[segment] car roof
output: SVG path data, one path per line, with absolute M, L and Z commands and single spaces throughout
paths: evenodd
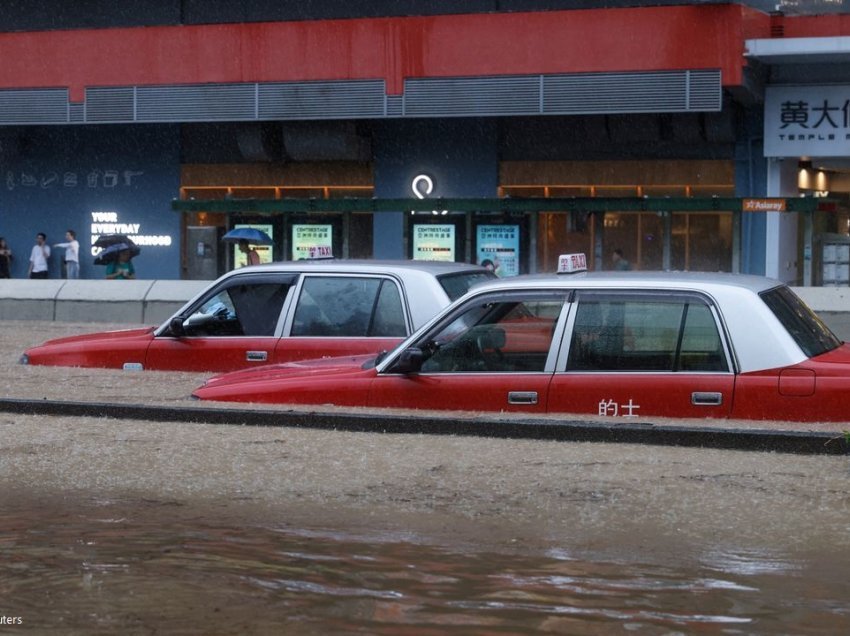
M 402 260 L 348 259 L 321 259 L 316 260 L 282 261 L 242 268 L 229 272 L 229 274 L 260 272 L 302 272 L 307 271 L 347 273 L 352 272 L 381 273 L 390 271 L 409 270 L 424 272 L 437 276 L 455 273 L 475 271 L 486 271 L 484 267 L 463 263 L 436 261 Z
M 759 276 L 727 273 L 639 271 L 584 272 L 575 274 L 550 274 L 528 275 L 482 282 L 474 288 L 477 293 L 486 290 L 543 288 L 556 288 L 560 287 L 572 289 L 595 288 L 676 289 L 687 289 L 711 292 L 721 288 L 731 287 L 749 291 L 757 294 L 781 285 L 780 281 Z

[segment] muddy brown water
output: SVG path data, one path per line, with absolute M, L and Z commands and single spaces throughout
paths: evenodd
M 618 445 L 151 422 L 97 418 L 24 416 L 0 412 L 0 617 L 0 633 L 349 634 L 609 633 L 836 634 L 850 630 L 850 459 L 839 457 Z M 50 337 L 101 328 L 93 325 L 0 322 L 0 385 L 4 397 L 182 404 L 205 375 L 24 367 L 14 363 L 24 346 Z

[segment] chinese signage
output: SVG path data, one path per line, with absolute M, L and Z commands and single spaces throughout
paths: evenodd
M 618 403 L 611 399 L 604 399 L 599 402 L 598 406 L 599 408 L 598 413 L 600 416 L 619 417 L 637 417 L 636 411 L 640 409 L 639 405 L 634 403 L 631 397 L 627 403 Z
M 333 257 L 333 249 L 332 244 L 333 234 L 332 225 L 312 225 L 301 224 L 292 226 L 292 260 L 307 260 Z
M 508 277 L 519 275 L 519 225 L 479 225 L 477 229 L 477 263 L 485 265 L 491 265 L 498 276 Z
M 582 272 L 587 270 L 587 266 L 586 255 L 583 253 L 575 253 L 571 254 L 565 254 L 559 255 L 558 265 L 557 269 L 558 273 L 567 273 Z
M 413 259 L 418 260 L 447 261 L 451 262 L 455 261 L 455 225 L 415 224 L 413 228 Z
M 831 156 L 850 156 L 850 85 L 809 85 L 805 86 L 770 86 L 765 89 L 765 119 L 764 152 L 767 157 Z
M 273 261 L 273 253 L 271 245 L 250 245 L 258 253 L 260 260 L 260 264 L 269 263 Z M 247 253 L 242 251 L 237 244 L 233 246 L 233 262 L 235 268 L 240 268 L 247 265 Z M 244 228 L 252 228 L 260 230 L 266 233 L 269 237 L 274 238 L 273 227 L 271 224 L 234 224 L 233 229 Z

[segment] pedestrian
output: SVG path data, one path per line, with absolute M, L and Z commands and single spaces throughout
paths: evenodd
M 53 248 L 65 248 L 64 260 L 65 268 L 65 278 L 70 279 L 79 279 L 79 243 L 76 239 L 76 234 L 74 230 L 68 229 L 65 234 L 66 242 L 54 244 Z
M 106 274 L 106 279 L 124 280 L 129 279 L 135 279 L 135 273 L 133 264 L 131 260 L 131 254 L 129 249 L 122 249 L 119 253 L 117 259 L 113 260 L 107 265 Z
M 0 237 L 0 278 L 11 278 L 11 263 L 13 256 L 12 252 L 7 243 L 5 237 Z
M 612 260 L 614 264 L 614 269 L 618 271 L 627 271 L 632 269 L 631 264 L 628 260 L 624 258 L 623 250 L 617 247 L 613 252 L 612 256 Z
M 28 270 L 28 277 L 32 279 L 47 279 L 49 276 L 49 259 L 51 252 L 50 246 L 46 244 L 46 234 L 39 232 L 36 237 L 36 242 L 31 251 Z
M 238 246 L 241 251 L 246 254 L 247 265 L 256 265 L 260 264 L 260 258 L 259 254 L 254 247 L 250 246 L 247 240 L 241 240 L 238 242 Z

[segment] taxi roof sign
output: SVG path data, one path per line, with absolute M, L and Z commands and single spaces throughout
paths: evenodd
M 586 255 L 583 253 L 576 253 L 574 254 L 563 254 L 559 256 L 557 273 L 561 274 L 572 273 L 587 271 Z

